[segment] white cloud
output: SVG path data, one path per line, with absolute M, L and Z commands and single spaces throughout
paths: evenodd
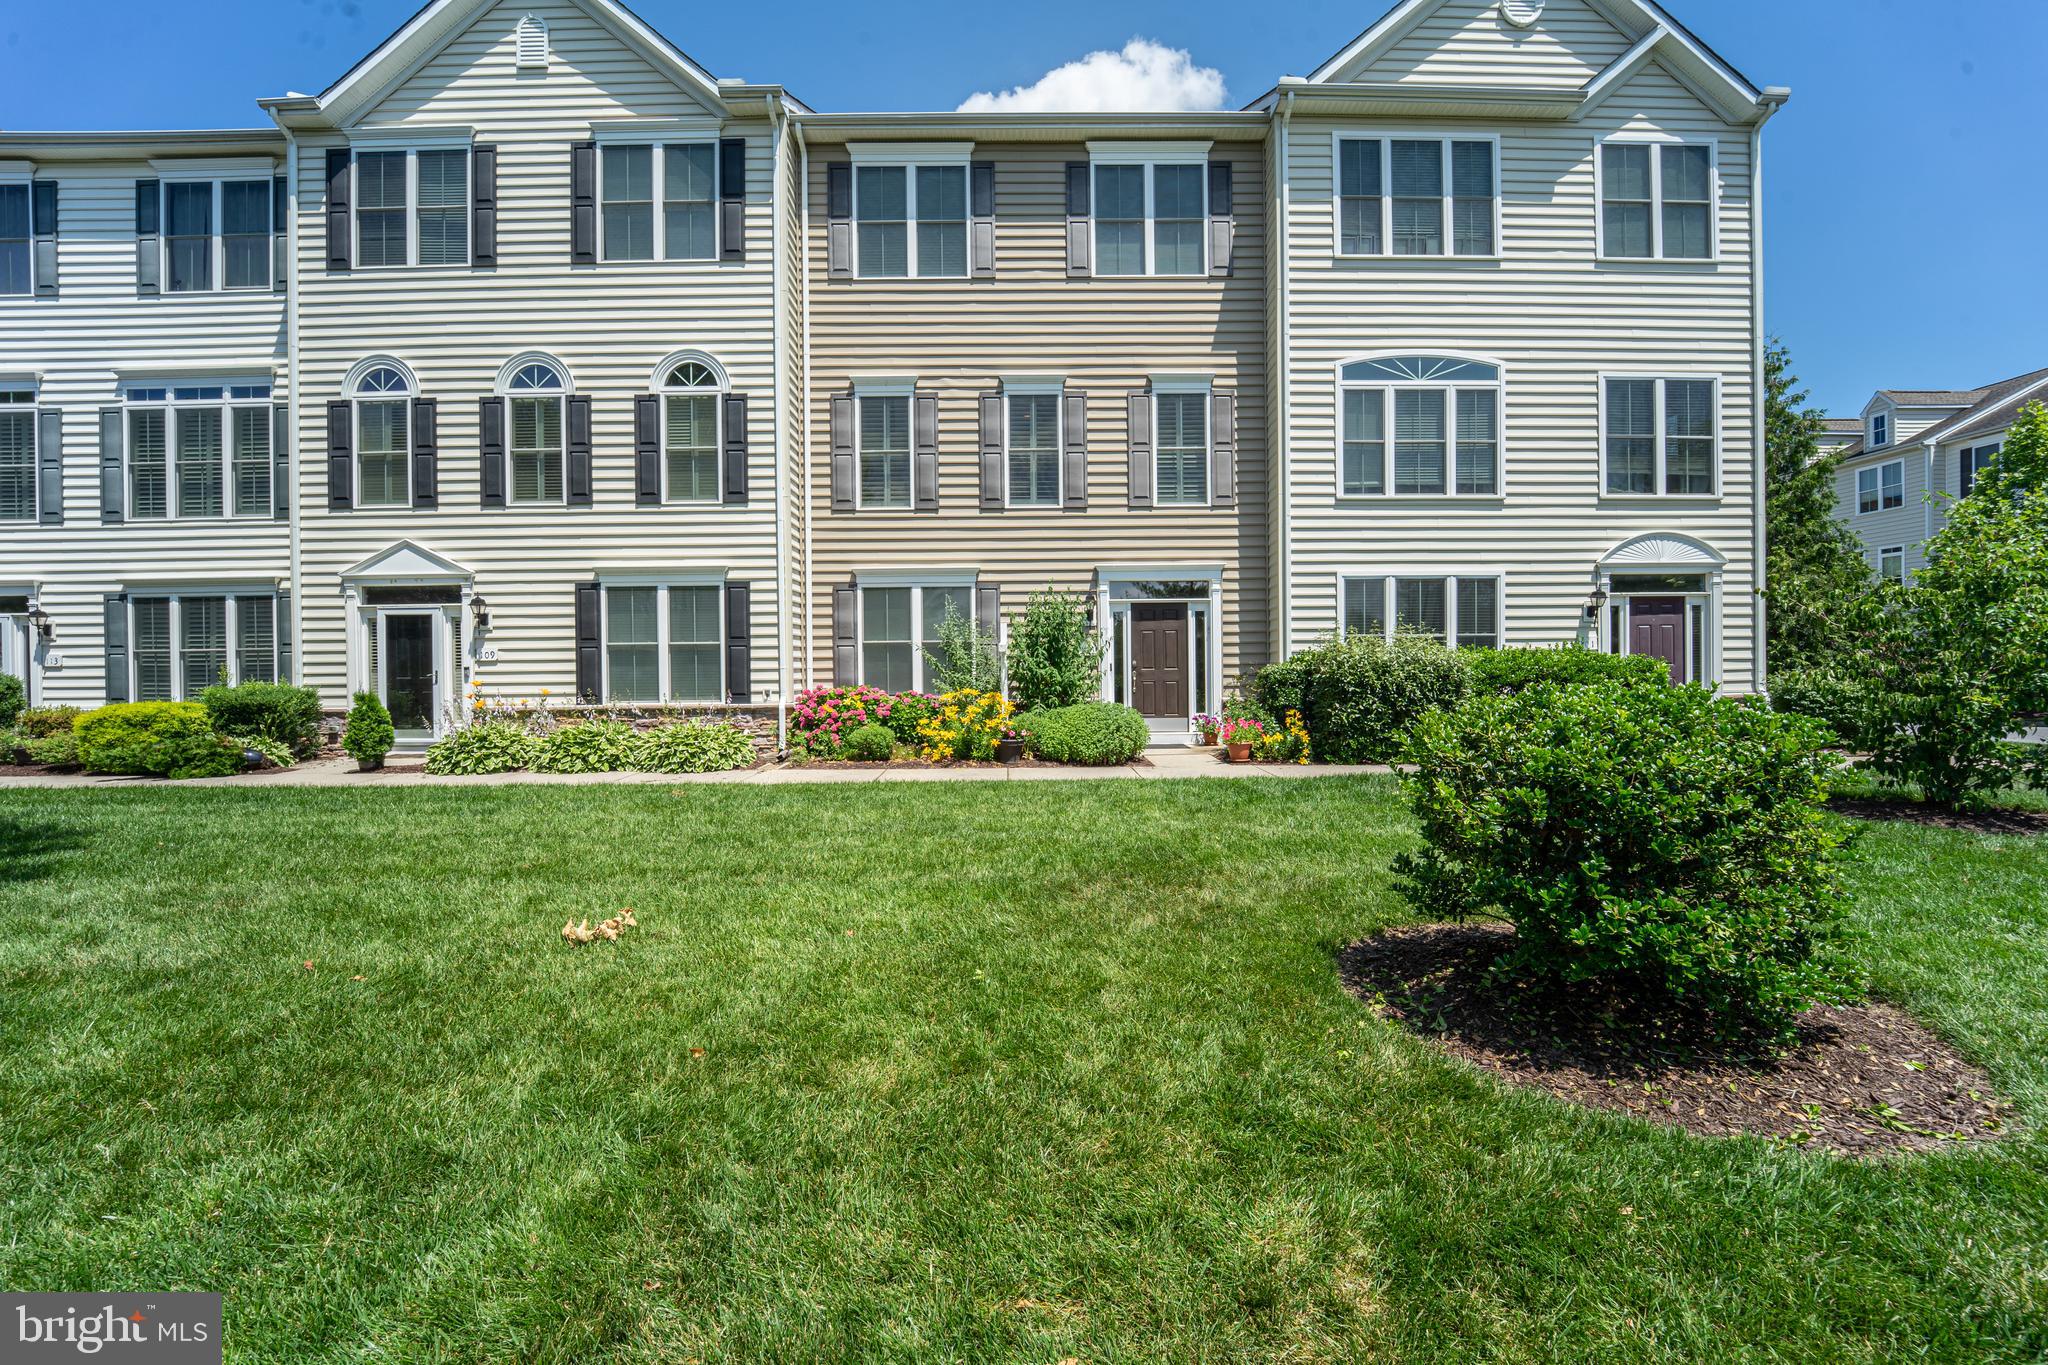
M 1195 65 L 1188 50 L 1171 48 L 1144 38 L 1132 38 L 1120 52 L 1096 51 L 1052 70 L 1032 84 L 1005 91 L 975 93 L 959 106 L 960 112 L 1149 112 L 1214 110 L 1223 107 L 1225 84 L 1220 70 Z

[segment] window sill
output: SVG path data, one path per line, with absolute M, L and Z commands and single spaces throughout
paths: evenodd
M 199 525 L 207 526 L 238 523 L 257 524 L 272 522 L 281 526 L 287 524 L 270 512 L 197 516 L 144 517 L 124 514 L 123 521 L 116 523 L 94 522 L 95 525 L 116 526 L 121 525 L 149 527 Z
M 1504 255 L 1497 253 L 1490 255 L 1428 255 L 1355 254 L 1339 252 L 1332 255 L 1333 263 L 1349 266 L 1467 266 L 1474 267 L 1497 266 L 1505 263 Z
M 1602 491 L 1597 497 L 1602 506 L 1646 507 L 1669 506 L 1709 507 L 1718 506 L 1724 501 L 1724 494 L 1658 494 L 1620 493 Z
M 1719 258 L 1644 258 L 1597 256 L 1594 261 L 1597 267 L 1613 269 L 1643 269 L 1657 271 L 1665 270 L 1692 273 L 1710 273 L 1716 271 L 1722 263 Z
M 616 268 L 639 267 L 683 268 L 696 268 L 715 267 L 727 264 L 742 265 L 748 263 L 744 261 L 725 262 L 719 257 L 689 258 L 600 260 L 594 263 L 597 267 Z
M 971 282 L 975 277 L 966 274 L 941 276 L 907 275 L 855 275 L 831 282 L 846 284 L 941 285 Z M 986 276 L 980 278 L 993 278 Z
M 1115 274 L 1097 271 L 1083 277 L 1069 276 L 1069 280 L 1101 280 L 1125 282 L 1155 281 L 1165 283 L 1203 282 L 1220 280 L 1228 277 L 1211 276 L 1206 269 L 1199 272 L 1165 274 L 1148 272 L 1141 274 Z
M 1506 503 L 1506 494 L 1501 492 L 1465 494 L 1457 493 L 1433 494 L 1338 494 L 1333 501 L 1340 507 L 1360 508 L 1387 505 L 1440 504 L 1447 503 L 1481 505 Z

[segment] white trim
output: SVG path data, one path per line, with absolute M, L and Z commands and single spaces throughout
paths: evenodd
M 346 373 L 342 388 L 343 397 L 389 398 L 396 396 L 412 397 L 419 395 L 420 385 L 416 373 L 406 362 L 385 354 L 373 354 L 359 361 Z M 385 392 L 365 394 L 359 391 L 360 384 L 374 370 L 382 367 L 393 368 L 406 382 L 406 388 L 401 396 Z
M 1905 578 L 1905 547 L 1901 545 L 1879 548 L 1876 553 L 1878 561 L 1877 571 L 1880 578 L 1888 577 L 1884 571 L 1884 561 L 1895 556 L 1899 562 L 1899 575 L 1894 581 L 1903 583 Z
M 715 491 L 722 484 L 722 464 L 725 435 L 725 397 L 729 390 L 725 371 L 716 360 L 701 352 L 686 351 L 676 353 L 657 370 L 652 392 L 657 398 L 658 442 L 662 504 L 704 507 L 719 505 L 722 500 L 718 490 L 708 498 L 683 499 L 674 497 L 669 484 L 669 425 L 667 417 L 669 399 L 677 397 L 710 397 L 713 401 L 713 438 L 711 446 Z M 712 375 L 713 383 L 707 386 L 671 386 L 666 381 L 671 371 L 684 364 L 700 364 Z
M 1507 436 L 1508 368 L 1502 360 L 1486 355 L 1416 347 L 1344 356 L 1335 361 L 1332 371 L 1335 402 L 1334 498 L 1338 504 L 1369 505 L 1398 500 L 1457 501 L 1471 503 L 1499 502 L 1507 496 Z M 1437 391 L 1446 394 L 1445 459 L 1445 490 L 1441 493 L 1398 493 L 1394 491 L 1395 391 Z M 1490 391 L 1496 393 L 1496 446 L 1495 491 L 1488 493 L 1461 493 L 1456 490 L 1456 462 L 1457 444 L 1455 395 L 1459 390 Z M 1381 391 L 1384 397 L 1382 492 L 1347 493 L 1343 484 L 1344 395 L 1347 390 Z M 1351 365 L 1413 356 L 1485 365 L 1495 368 L 1498 377 L 1492 381 L 1382 379 L 1370 382 L 1346 381 L 1344 371 Z
M 714 116 L 698 117 L 592 119 L 589 124 L 589 139 L 599 144 L 647 145 L 663 142 L 697 142 L 716 141 L 724 128 L 724 121 Z
M 1579 122 L 1601 105 L 1652 58 L 1655 49 L 1671 34 L 1668 28 L 1660 24 L 1649 31 L 1621 56 L 1587 82 L 1581 89 L 1582 103 L 1568 117 L 1568 121 Z
M 1855 470 L 1856 482 L 1854 491 L 1856 516 L 1869 516 L 1902 509 L 1905 505 L 1904 486 L 1905 459 L 1901 456 L 1870 465 L 1861 466 Z M 1898 469 L 1899 502 L 1887 506 L 1884 499 L 1884 470 Z M 1876 507 L 1866 508 L 1862 507 L 1863 479 L 1866 474 L 1870 476 L 1877 503 Z
M 150 159 L 148 163 L 158 181 L 181 182 L 216 180 L 243 180 L 274 177 L 279 172 L 279 160 L 274 157 L 245 157 L 241 158 L 204 158 Z
M 455 708 L 459 696 L 450 686 L 461 665 L 451 659 L 453 644 L 450 633 L 450 611 L 461 612 L 462 605 L 366 605 L 359 608 L 366 628 L 377 635 L 375 643 L 376 677 L 369 680 L 380 700 L 389 708 L 388 679 L 389 647 L 383 635 L 385 622 L 397 617 L 424 617 L 432 624 L 432 698 L 426 736 L 429 743 L 440 738 L 449 730 L 448 718 Z M 407 731 L 398 731 L 402 742 L 416 742 Z
M 727 602 L 727 574 L 721 570 L 695 570 L 665 575 L 599 575 L 599 671 L 601 700 L 642 705 L 723 705 L 730 698 L 726 630 Z M 651 589 L 655 592 L 656 640 L 632 642 L 633 647 L 654 647 L 657 665 L 657 699 L 626 699 L 615 696 L 611 684 L 609 591 L 613 589 Z M 674 589 L 712 589 L 717 597 L 715 636 L 711 641 L 686 642 L 698 646 L 710 643 L 717 663 L 718 681 L 713 698 L 678 698 L 674 696 L 672 623 L 670 593 Z
M 475 577 L 471 570 L 411 540 L 400 540 L 340 572 L 337 577 L 345 586 L 430 586 L 469 583 Z M 400 573 L 383 566 L 414 560 Z
M 1498 132 L 1446 133 L 1339 128 L 1331 132 L 1331 182 L 1332 256 L 1339 261 L 1421 263 L 1469 261 L 1477 263 L 1504 259 L 1504 209 L 1503 205 L 1501 137 Z M 1396 142 L 1440 142 L 1442 183 L 1440 199 L 1442 251 L 1435 253 L 1398 254 L 1393 251 L 1393 202 L 1397 197 L 1393 192 L 1391 147 Z M 1380 239 L 1383 250 L 1373 253 L 1343 251 L 1342 145 L 1347 141 L 1378 141 L 1380 148 Z M 1454 143 L 1489 143 L 1491 150 L 1493 220 L 1491 251 L 1484 253 L 1455 252 L 1455 237 L 1454 182 Z
M 870 148 L 870 156 L 864 160 L 856 158 L 851 172 L 853 277 L 857 279 L 903 280 L 962 280 L 971 277 L 970 263 L 973 188 L 971 165 L 965 157 L 954 159 L 949 149 L 965 146 L 971 154 L 972 144 L 930 144 L 947 153 L 939 156 L 880 154 L 879 148 L 916 150 L 925 144 L 858 144 Z M 901 169 L 904 174 L 904 218 L 900 221 L 905 235 L 905 271 L 901 276 L 864 274 L 860 259 L 862 170 Z M 958 169 L 962 176 L 962 216 L 957 221 L 962 243 L 962 268 L 957 274 L 925 275 L 919 272 L 918 248 L 919 228 L 917 193 L 918 171 L 926 169 Z M 876 223 L 898 223 L 896 219 L 877 219 Z M 933 224 L 946 224 L 955 220 L 933 219 Z
M 905 512 L 916 510 L 916 396 L 915 381 L 897 380 L 856 380 L 853 385 L 854 417 L 853 442 L 856 510 L 894 511 Z M 870 502 L 865 498 L 863 471 L 865 424 L 863 418 L 863 405 L 868 399 L 901 398 L 905 403 L 905 446 L 902 456 L 905 462 L 905 496 L 901 502 Z
M 1718 138 L 1630 129 L 1596 138 L 1593 156 L 1595 191 L 1596 260 L 1601 264 L 1634 267 L 1690 267 L 1703 270 L 1721 265 L 1723 191 Z M 1709 253 L 1703 257 L 1672 257 L 1664 254 L 1663 155 L 1650 155 L 1650 200 L 1651 254 L 1647 256 L 1616 256 L 1609 253 L 1605 221 L 1605 149 L 1611 145 L 1647 146 L 1654 151 L 1667 147 L 1705 147 L 1709 156 Z
M 1632 537 L 1614 546 L 1596 561 L 1596 568 L 1605 572 L 1720 572 L 1726 568 L 1728 559 L 1707 543 L 1689 535 L 1672 532 L 1651 532 Z
M 1000 395 L 1002 412 L 1003 486 L 1004 508 L 1028 510 L 1057 510 L 1064 507 L 1066 490 L 1065 469 L 1066 442 L 1064 401 L 1065 388 L 1063 379 L 1016 378 L 1003 380 Z M 1054 397 L 1053 443 L 1052 450 L 1056 475 L 1056 488 L 1051 500 L 1016 502 L 1011 494 L 1014 489 L 1012 435 L 1014 428 L 1011 411 L 1012 400 L 1021 397 L 1047 397 Z
M 937 566 L 932 568 L 893 570 L 859 569 L 852 574 L 855 585 L 861 587 L 890 587 L 913 586 L 952 587 L 977 585 L 981 571 L 975 568 L 955 566 Z
M 848 142 L 846 149 L 854 165 L 871 164 L 966 165 L 970 164 L 976 144 L 971 141 L 958 142 Z
M 209 378 L 201 380 L 123 381 L 117 390 L 122 406 L 122 504 L 124 520 L 145 525 L 264 521 L 274 519 L 276 455 L 273 409 L 276 399 L 273 384 L 242 386 Z M 178 506 L 181 491 L 179 433 L 184 413 L 210 411 L 220 413 L 221 512 L 215 515 L 183 514 Z M 160 516 L 143 516 L 136 511 L 133 433 L 136 414 L 144 412 L 163 413 L 165 512 Z M 262 463 L 268 493 L 257 511 L 236 512 L 235 412 L 258 411 L 265 450 Z M 222 389 L 219 398 L 179 398 L 179 389 Z M 234 387 L 269 387 L 273 391 L 258 397 L 233 397 Z M 163 398 L 139 398 L 136 390 L 163 390 Z
M 437 137 L 430 133 L 423 137 L 366 138 L 351 133 L 349 170 L 351 199 L 349 203 L 351 270 L 379 271 L 406 269 L 448 270 L 469 269 L 474 263 L 473 204 L 474 200 L 472 143 L 468 135 Z M 361 225 L 363 211 L 358 173 L 362 155 L 396 155 L 404 157 L 405 194 L 402 208 L 405 236 L 405 261 L 367 264 L 363 261 Z M 463 193 L 459 205 L 439 205 L 437 209 L 459 208 L 465 250 L 460 260 L 428 263 L 421 260 L 420 224 L 421 220 L 419 155 L 423 152 L 444 152 L 461 151 Z M 389 205 L 368 208 L 368 212 L 392 212 Z
M 1184 143 L 1134 144 L 1090 144 L 1088 225 L 1092 277 L 1118 280 L 1148 278 L 1185 280 L 1209 277 L 1209 163 L 1205 144 Z M 1201 261 L 1195 270 L 1166 272 L 1158 269 L 1156 193 L 1157 172 L 1163 167 L 1198 170 L 1201 177 L 1201 212 L 1196 218 L 1166 220 L 1174 222 L 1196 222 L 1202 226 L 1198 234 Z M 1103 167 L 1142 167 L 1143 171 L 1143 213 L 1141 219 L 1113 218 L 1113 222 L 1141 222 L 1143 229 L 1141 240 L 1144 270 L 1136 272 L 1112 272 L 1104 270 L 1098 233 L 1104 217 L 1097 173 Z M 1154 155 L 1143 157 L 1117 155 L 1098 157 L 1092 154 L 1097 146 L 1151 148 Z M 1170 154 L 1159 149 L 1200 146 L 1205 149 L 1198 160 Z
M 515 355 L 500 367 L 495 380 L 494 393 L 499 396 L 514 397 L 527 397 L 551 394 L 567 395 L 576 392 L 568 366 L 551 353 L 539 350 L 528 350 Z M 519 372 L 529 365 L 541 365 L 553 370 L 559 381 L 559 388 L 544 390 L 531 389 L 514 391 L 509 386 Z
M 1198 160 L 1206 165 L 1214 146 L 1213 141 L 1090 141 L 1086 143 L 1091 165 L 1129 165 L 1174 164 Z
M 1870 411 L 1865 418 L 1865 440 L 1867 449 L 1872 452 L 1891 447 L 1895 431 L 1895 421 L 1894 410 L 1888 406 Z M 1884 429 L 1882 439 L 1878 435 L 1880 423 Z
M 417 126 L 408 124 L 385 127 L 355 127 L 347 130 L 348 147 L 376 151 L 468 149 L 474 145 L 475 129 L 461 126 Z
M 263 160 L 260 170 L 253 168 L 236 173 L 198 172 L 191 168 L 207 163 L 185 163 L 185 173 L 157 175 L 158 225 L 157 245 L 159 290 L 156 300 L 197 296 L 247 295 L 254 296 L 276 292 L 274 243 L 280 226 L 277 220 L 275 183 L 278 173 L 275 162 Z M 202 289 L 173 289 L 171 279 L 170 188 L 174 185 L 211 185 L 209 212 L 208 288 Z M 226 279 L 226 239 L 230 236 L 257 236 L 252 233 L 229 234 L 225 230 L 225 185 L 230 184 L 262 184 L 268 230 L 265 234 L 264 275 L 260 282 L 230 286 Z M 188 240 L 197 234 L 178 234 L 177 240 Z
M 1458 582 L 1463 579 L 1490 580 L 1496 584 L 1493 647 L 1506 644 L 1508 570 L 1497 568 L 1479 568 L 1366 564 L 1338 568 L 1336 575 L 1334 632 L 1342 639 L 1348 632 L 1346 621 L 1346 595 L 1348 583 L 1382 581 L 1382 638 L 1391 641 L 1398 632 L 1397 581 L 1442 581 L 1445 588 L 1445 620 L 1444 643 L 1451 649 L 1460 648 L 1458 622 Z
M 722 191 L 722 160 L 718 144 L 718 124 L 691 125 L 696 130 L 668 136 L 648 132 L 647 125 L 623 121 L 634 126 L 597 140 L 595 189 L 597 259 L 600 264 L 628 265 L 713 266 L 721 261 L 718 224 Z M 708 202 L 712 216 L 711 250 L 704 255 L 670 257 L 667 240 L 666 153 L 670 146 L 707 146 L 711 152 L 711 193 Z M 651 256 L 611 259 L 606 252 L 604 224 L 607 205 L 611 202 L 649 205 L 651 216 Z M 604 162 L 612 152 L 647 149 L 650 163 L 649 201 L 609 201 L 605 194 Z
M 1651 372 L 1601 370 L 1597 375 L 1598 395 L 1598 456 L 1597 461 L 1598 497 L 1607 502 L 1655 501 L 1659 503 L 1718 503 L 1724 496 L 1723 460 L 1724 456 L 1723 375 L 1716 371 L 1670 369 Z M 1712 489 L 1709 493 L 1670 493 L 1667 488 L 1668 444 L 1673 439 L 1666 422 L 1667 383 L 1706 382 L 1712 384 L 1713 438 Z M 1652 490 L 1648 493 L 1613 491 L 1609 486 L 1608 386 L 1610 382 L 1647 382 L 1653 385 L 1652 429 L 1653 451 Z

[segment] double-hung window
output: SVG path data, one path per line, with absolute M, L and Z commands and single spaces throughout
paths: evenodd
M 716 258 L 717 160 L 715 143 L 707 142 L 631 144 L 600 143 L 601 235 L 604 261 L 707 260 Z
M 1611 259 L 1712 260 L 1717 256 L 1715 221 L 1716 150 L 1714 144 L 1615 140 L 1602 143 L 1599 149 L 1600 217 L 1600 256 Z
M 514 504 L 561 504 L 565 498 L 564 400 L 568 388 L 560 372 L 544 361 L 522 365 L 512 376 L 506 390 L 509 412 L 511 477 L 509 501 Z
M 353 387 L 357 489 L 355 504 L 360 507 L 408 506 L 411 501 L 409 411 L 414 392 L 410 377 L 394 365 L 378 364 L 366 370 Z
M 1397 634 L 1415 633 L 1430 636 L 1455 648 L 1499 648 L 1502 636 L 1502 584 L 1499 574 L 1446 575 L 1358 573 L 1345 575 L 1340 581 L 1343 634 L 1392 638 Z
M 1651 496 L 1708 497 L 1718 492 L 1718 385 L 1714 379 L 1606 377 L 1603 392 L 1604 491 L 1611 496 Z
M 932 690 L 937 682 L 931 659 L 944 656 L 939 632 L 949 610 L 962 620 L 973 620 L 973 588 L 967 584 L 929 585 L 862 587 L 860 631 L 863 684 L 892 692 Z
M 1890 444 L 1890 413 L 1881 411 L 1871 415 L 1868 426 L 1868 444 L 1873 450 Z
M 1013 507 L 1053 507 L 1061 504 L 1060 390 L 1024 390 L 1006 392 L 1007 422 L 1008 504 Z
M 859 503 L 862 508 L 908 508 L 912 505 L 911 395 L 907 393 L 863 393 L 857 395 Z
M 354 153 L 356 251 L 355 262 L 359 267 L 460 266 L 469 263 L 470 147 L 458 147 L 399 149 L 359 149 Z
M 1335 144 L 1338 182 L 1336 233 L 1339 255 L 1360 257 L 1409 256 L 1492 258 L 1498 254 L 1498 144 L 1492 139 L 1369 137 L 1338 137 Z
M 1394 496 L 1497 496 L 1501 486 L 1502 375 L 1498 365 L 1451 356 L 1408 355 L 1373 358 L 1345 364 L 1339 371 L 1341 411 L 1340 495 L 1347 497 Z
M 1904 505 L 1904 461 L 1891 461 L 1881 465 L 1857 470 L 1858 514 L 1869 514 L 1898 508 Z
M 722 608 L 722 588 L 716 584 L 606 584 L 605 589 L 605 695 L 609 700 L 628 702 L 716 702 L 724 700 Z
M 282 227 L 277 220 L 275 181 L 267 176 L 260 179 L 220 180 L 167 179 L 161 183 L 162 287 L 168 293 L 183 293 L 269 289 L 272 285 L 272 235 Z
M 32 230 L 31 185 L 27 180 L 0 182 L 0 296 L 27 296 L 32 294 Z
M 132 694 L 137 701 L 195 700 L 204 689 L 221 683 L 273 682 L 278 679 L 276 596 L 267 590 L 244 593 L 218 590 L 209 592 L 133 595 L 129 603 Z
M 185 384 L 128 388 L 124 395 L 128 503 L 126 515 L 131 520 L 191 519 L 271 516 L 273 489 L 271 386 L 265 383 L 243 384 Z
M 1882 548 L 1879 553 L 1879 574 L 1882 579 L 1896 583 L 1904 583 L 1904 546 Z
M 34 521 L 38 518 L 36 450 L 37 428 L 36 394 L 34 389 L 0 384 L 0 521 Z
M 708 364 L 690 359 L 671 366 L 662 385 L 662 436 L 666 502 L 717 502 L 720 497 L 719 463 L 722 381 Z
M 968 165 L 964 162 L 922 165 L 858 162 L 854 168 L 854 217 L 856 228 L 857 276 L 865 278 L 963 278 L 967 277 Z
M 1095 274 L 1107 276 L 1197 276 L 1207 273 L 1207 162 L 1098 160 L 1092 167 Z
M 2002 443 L 1992 443 L 1962 450 L 1959 456 L 1959 496 L 1966 497 L 1971 495 L 1982 472 L 1993 463 L 2002 449 Z
M 1156 505 L 1206 505 L 1209 500 L 1209 476 L 1210 438 L 1209 425 L 1210 391 L 1206 388 L 1163 388 L 1155 391 L 1156 471 Z

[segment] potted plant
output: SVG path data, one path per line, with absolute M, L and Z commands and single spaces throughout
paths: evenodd
M 1201 746 L 1206 747 L 1216 747 L 1222 721 L 1217 716 L 1206 714 L 1199 714 L 1194 717 L 1195 725 L 1201 737 Z
M 1231 763 L 1244 763 L 1250 761 L 1253 747 L 1263 737 L 1263 727 L 1256 719 L 1226 719 L 1222 725 L 1221 736 Z
M 996 758 L 1004 764 L 1011 765 L 1019 763 L 1024 755 L 1025 743 L 1025 736 L 1013 727 L 1005 727 L 996 747 Z
M 395 742 L 395 731 L 388 711 L 380 699 L 370 692 L 357 692 L 344 729 L 341 747 L 357 760 L 361 771 L 374 771 L 382 768 L 386 756 Z

